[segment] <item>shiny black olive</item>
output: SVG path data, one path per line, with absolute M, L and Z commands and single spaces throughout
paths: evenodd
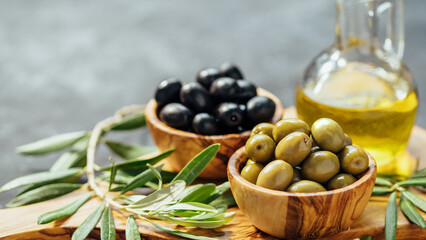
M 213 98 L 216 102 L 221 102 L 232 101 L 236 99 L 237 97 L 237 93 L 239 92 L 239 88 L 236 80 L 228 77 L 223 77 L 218 79 L 213 82 L 210 88 L 210 93 Z
M 205 68 L 198 72 L 196 79 L 197 82 L 199 83 L 208 90 L 210 89 L 210 87 L 214 80 L 218 79 L 218 78 L 222 77 L 222 74 L 218 69 L 214 68 Z
M 222 76 L 230 77 L 236 79 L 244 79 L 243 75 L 239 68 L 234 64 L 227 62 L 225 63 L 223 63 L 220 67 L 220 72 L 224 75 Z
M 242 122 L 244 118 L 244 113 L 240 108 L 238 104 L 234 103 L 227 102 L 219 105 L 217 109 L 217 117 L 221 123 L 230 128 L 233 128 L 239 126 Z
M 193 115 L 192 111 L 183 105 L 179 103 L 170 103 L 163 107 L 163 108 L 160 112 L 159 116 L 161 121 L 165 123 L 169 126 L 178 129 L 185 130 L 189 127 L 190 127 L 192 121 Z
M 199 83 L 195 82 L 185 84 L 181 89 L 180 94 L 180 99 L 181 103 L 189 108 L 195 112 L 201 112 L 209 110 L 212 106 L 212 101 L 209 94 L 207 90 L 200 85 Z
M 257 95 L 257 93 L 256 86 L 252 83 L 248 81 L 244 80 L 237 80 L 238 90 L 237 97 L 239 102 L 245 103 L 249 100 Z
M 250 99 L 247 103 L 247 107 L 246 114 L 251 121 L 259 123 L 262 122 L 266 122 L 270 121 L 274 114 L 276 105 L 275 104 L 272 100 L 267 97 L 263 96 L 257 96 Z
M 163 80 L 157 87 L 154 97 L 157 103 L 160 107 L 172 102 L 178 102 L 179 100 L 179 93 L 181 89 L 182 85 L 181 81 L 179 79 L 175 78 L 168 78 L 170 79 Z
M 194 117 L 193 121 L 192 126 L 195 132 L 196 133 L 204 135 L 212 135 L 219 134 L 219 126 L 217 122 L 215 117 L 207 113 L 199 113 Z

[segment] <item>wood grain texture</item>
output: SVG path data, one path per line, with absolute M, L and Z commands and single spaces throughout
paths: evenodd
M 39 203 L 17 208 L 7 209 L 0 210 L 0 239 L 4 240 L 29 239 L 69 239 L 76 227 L 80 225 L 83 221 L 100 203 L 95 197 L 78 210 L 76 214 L 68 218 L 45 225 L 37 225 L 36 221 L 39 215 L 56 208 L 59 208 L 79 198 L 88 191 L 83 189 L 74 192 L 62 197 Z M 368 203 L 365 209 L 359 218 L 351 225 L 350 229 L 340 232 L 335 235 L 322 238 L 320 239 L 329 240 L 353 239 L 367 235 L 371 235 L 375 239 L 384 239 L 383 231 L 384 229 L 384 218 L 387 201 L 387 197 L 374 197 Z M 206 236 L 217 237 L 221 239 L 230 239 L 234 240 L 247 239 L 265 239 L 272 240 L 276 238 L 263 232 L 256 228 L 244 214 L 237 208 L 232 208 L 228 211 L 235 211 L 236 215 L 230 223 L 220 228 L 213 230 L 204 230 L 178 227 L 174 224 L 170 224 L 157 221 L 163 225 L 173 228 L 193 233 L 202 234 Z M 408 148 L 413 157 L 420 157 L 419 168 L 426 168 L 426 149 L 424 145 L 426 142 L 426 130 L 415 126 L 410 139 Z M 426 239 L 426 231 L 415 225 L 410 223 L 407 218 L 403 215 L 400 209 L 398 209 L 398 227 L 396 239 L 405 239 L 420 240 Z M 163 240 L 170 239 L 182 239 L 165 233 L 158 230 L 154 227 L 147 223 L 137 219 L 142 238 L 147 239 Z M 127 213 L 113 209 L 117 231 L 117 239 L 122 240 L 126 239 L 124 233 Z M 99 224 L 96 229 L 90 234 L 88 239 L 99 239 Z M 287 118 L 293 111 L 291 107 L 286 113 Z M 418 193 L 420 197 L 426 200 L 426 194 Z M 426 214 L 422 213 L 423 218 L 426 219 Z
M 240 148 L 229 160 L 228 169 L 228 178 L 231 184 L 232 192 L 240 209 L 251 221 L 258 228 L 267 233 L 280 238 L 293 239 L 307 239 L 318 238 L 325 235 L 333 234 L 348 229 L 355 220 L 361 215 L 369 200 L 374 186 L 376 174 L 376 166 L 373 158 L 369 155 L 369 166 L 365 173 L 354 183 L 344 188 L 323 192 L 299 194 L 272 190 L 257 186 L 243 179 L 239 173 L 247 160 L 247 155 L 244 148 Z
M 169 167 L 173 171 L 179 171 L 195 156 L 204 149 L 212 144 L 217 143 L 221 144 L 220 148 L 216 156 L 208 165 L 200 175 L 200 177 L 210 179 L 226 179 L 226 169 L 229 157 L 238 149 L 244 145 L 250 135 L 250 130 L 239 134 L 216 135 L 212 136 L 201 135 L 175 129 L 168 126 L 159 120 L 157 116 L 157 104 L 153 99 L 146 105 L 146 118 L 148 127 L 153 138 L 159 150 L 163 151 L 174 148 L 175 152 L 167 159 Z M 275 102 L 276 106 L 276 110 L 271 122 L 275 123 L 282 118 L 284 111 L 284 107 L 278 98 L 271 93 L 262 89 L 258 89 L 258 95 L 267 96 Z

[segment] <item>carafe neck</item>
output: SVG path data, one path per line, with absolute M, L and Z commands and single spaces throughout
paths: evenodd
M 335 29 L 337 38 L 337 45 L 340 50 L 345 50 L 352 47 L 363 48 L 370 48 L 377 44 L 378 39 L 377 32 L 377 20 L 376 11 L 379 1 L 371 0 L 336 0 L 337 12 L 337 17 Z

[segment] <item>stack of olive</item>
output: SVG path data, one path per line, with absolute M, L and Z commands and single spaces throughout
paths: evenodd
M 303 121 L 298 119 L 285 119 L 278 122 L 274 125 L 269 123 L 260 123 L 253 128 L 251 136 L 246 143 L 245 149 L 249 159 L 241 172 L 241 176 L 250 182 L 259 186 L 271 189 L 292 192 L 317 192 L 342 188 L 355 182 L 357 177 L 368 168 L 369 158 L 366 152 L 358 146 L 352 144 L 350 137 L 346 134 L 338 123 L 328 118 L 320 118 L 311 127 Z
M 161 121 L 174 128 L 204 135 L 212 135 L 243 132 L 250 129 L 255 125 L 261 122 L 269 122 L 275 113 L 275 103 L 267 97 L 263 96 L 257 96 L 257 90 L 254 84 L 244 79 L 242 72 L 235 64 L 225 63 L 218 68 L 206 68 L 199 71 L 196 78 L 196 82 L 192 82 L 183 84 L 178 78 L 170 78 L 163 81 L 159 84 L 155 93 L 155 97 L 158 107 L 158 114 Z

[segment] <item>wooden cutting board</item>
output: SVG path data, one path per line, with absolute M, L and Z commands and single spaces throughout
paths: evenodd
M 68 218 L 45 225 L 37 225 L 37 219 L 39 215 L 53 209 L 59 208 L 77 199 L 88 191 L 88 189 L 81 189 L 65 196 L 44 202 L 16 208 L 0 210 L 0 239 L 4 240 L 21 239 L 70 239 L 73 232 L 84 220 L 100 203 L 98 199 L 94 198 L 89 201 L 72 216 Z M 360 218 L 347 230 L 323 239 L 352 239 L 361 237 L 367 235 L 373 236 L 373 239 L 384 239 L 384 220 L 387 201 L 387 197 L 374 197 L 370 201 Z M 238 208 L 235 207 L 228 210 L 237 212 L 235 218 L 228 224 L 220 228 L 212 230 L 179 227 L 174 224 L 170 224 L 159 221 L 156 222 L 166 226 L 191 233 L 224 239 L 276 239 L 266 234 L 255 228 Z M 408 149 L 412 155 L 419 158 L 419 169 L 426 167 L 426 130 L 419 127 L 415 127 L 411 136 Z M 398 208 L 398 225 L 396 239 L 426 239 L 426 231 L 415 225 L 410 223 Z M 143 239 L 182 239 L 163 232 L 154 227 L 148 223 L 138 219 L 139 230 Z M 122 211 L 114 209 L 113 213 L 117 230 L 117 239 L 125 239 L 125 226 L 128 214 Z M 88 239 L 100 239 L 99 224 L 96 229 L 90 234 Z M 287 109 L 285 115 L 290 116 L 295 112 L 291 109 Z M 426 194 L 422 193 L 418 193 L 422 198 L 426 200 Z M 422 213 L 423 218 L 426 219 L 426 214 Z

